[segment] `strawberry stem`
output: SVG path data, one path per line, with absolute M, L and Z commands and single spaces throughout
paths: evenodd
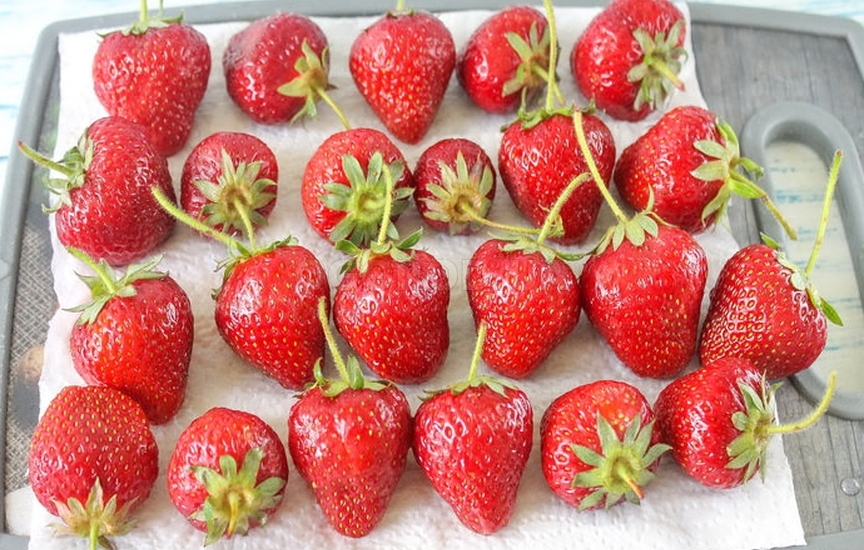
M 326 298 L 322 296 L 319 300 L 318 305 L 318 315 L 319 321 L 323 330 L 328 347 L 333 357 L 334 363 L 342 379 L 347 381 L 349 377 L 348 369 L 339 349 L 336 344 L 334 335 L 330 327 L 329 320 L 329 316 L 327 310 L 327 302 Z
M 234 206 L 241 219 L 246 236 L 252 249 L 257 249 L 254 226 L 251 220 L 247 206 L 240 200 L 234 200 Z
M 551 0 L 544 0 L 544 5 L 548 21 L 548 27 L 550 35 L 549 54 L 549 64 L 546 73 L 547 88 L 546 93 L 545 107 L 546 111 L 552 111 L 554 107 L 553 101 L 556 96 L 561 98 L 554 76 L 557 65 L 558 47 L 557 28 L 553 6 Z
M 481 358 L 483 346 L 487 335 L 487 325 L 485 322 L 481 322 L 477 329 L 477 336 L 475 346 L 470 364 L 468 377 L 467 379 L 469 382 L 474 380 L 477 376 L 477 372 Z
M 21 141 L 18 141 L 18 148 L 32 161 L 45 167 L 60 173 L 69 178 L 75 175 L 75 171 L 69 167 L 46 157 L 33 149 Z
M 836 371 L 831 371 L 828 376 L 825 392 L 816 408 L 806 417 L 790 424 L 780 425 L 773 424 L 767 428 L 768 435 L 794 433 L 808 428 L 821 418 L 827 411 L 836 389 Z
M 460 213 L 470 217 L 474 221 L 490 228 L 506 231 L 511 233 L 529 235 L 538 235 L 541 230 L 533 227 L 527 227 L 513 226 L 493 221 L 479 215 L 475 209 L 471 208 L 459 209 Z
M 67 250 L 72 256 L 86 264 L 98 277 L 104 286 L 107 294 L 112 295 L 117 293 L 117 287 L 115 279 L 109 275 L 104 264 L 100 264 L 96 262 L 88 255 L 79 249 L 72 247 L 68 247 Z
M 393 204 L 393 195 L 395 184 L 392 173 L 388 165 L 385 163 L 382 168 L 386 187 L 385 194 L 385 202 L 376 243 L 382 245 L 386 242 L 388 234 L 388 227 L 392 220 L 390 220 Z
M 577 139 L 581 152 L 584 157 L 589 169 L 590 173 L 603 197 L 617 219 L 622 223 L 627 223 L 628 219 L 624 212 L 615 201 L 606 185 L 593 157 L 590 150 L 584 130 L 583 121 L 583 115 L 581 111 L 576 109 L 573 114 L 574 127 Z
M 560 213 L 565 203 L 570 198 L 577 188 L 591 177 L 590 174 L 583 173 L 572 180 L 557 199 L 552 208 L 548 213 L 541 228 L 536 240 L 538 244 L 543 244 L 558 223 L 560 217 Z
M 237 247 L 237 243 L 235 239 L 224 233 L 217 230 L 185 212 L 175 204 L 168 199 L 158 187 L 153 186 L 150 191 L 161 207 L 178 220 L 195 230 L 210 236 L 226 245 L 229 249 L 233 249 Z
M 327 92 L 327 91 L 319 86 L 314 86 L 313 89 L 314 93 L 318 95 L 335 113 L 346 130 L 350 130 L 351 126 L 345 114 L 337 104 Z
M 404 10 L 404 6 L 405 4 L 404 0 L 397 0 L 396 6 L 396 10 L 394 10 L 398 12 Z
M 820 221 L 817 234 L 812 251 L 805 268 L 804 274 L 808 279 L 815 267 L 827 228 L 828 218 L 831 204 L 838 179 L 839 171 L 843 156 L 842 151 L 836 151 L 830 169 Z

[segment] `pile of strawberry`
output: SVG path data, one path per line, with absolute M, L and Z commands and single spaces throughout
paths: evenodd
M 380 524 L 412 456 L 431 485 L 469 530 L 490 535 L 504 529 L 515 512 L 517 493 L 531 452 L 537 453 L 550 492 L 579 511 L 641 501 L 665 454 L 706 487 L 734 488 L 760 473 L 771 436 L 807 427 L 824 412 L 831 393 L 805 422 L 777 427 L 771 382 L 809 367 L 824 347 L 828 322 L 840 319 L 808 281 L 816 256 L 803 271 L 785 260 L 773 241 L 743 248 L 727 261 L 709 294 L 708 257 L 697 236 L 714 228 L 732 195 L 761 200 L 792 231 L 772 202 L 748 176 L 762 170 L 740 154 L 733 130 L 701 106 L 665 107 L 682 84 L 676 75 L 685 61 L 686 18 L 667 0 L 615 0 L 593 18 L 570 51 L 570 73 L 591 107 L 579 110 L 562 97 L 556 78 L 563 78 L 554 10 L 515 6 L 491 14 L 460 50 L 439 17 L 421 10 L 394 9 L 354 38 L 347 66 L 357 91 L 383 127 L 354 127 L 333 100 L 328 39 L 312 18 L 282 13 L 246 24 L 227 41 L 220 64 L 233 110 L 253 121 L 260 134 L 224 129 L 191 143 L 211 73 L 211 50 L 204 35 L 179 19 L 150 18 L 145 4 L 139 24 L 102 37 L 93 64 L 93 89 L 108 115 L 93 121 L 61 161 L 49 161 L 22 143 L 22 151 L 63 176 L 51 180 L 53 225 L 59 243 L 74 260 L 92 298 L 75 308 L 68 346 L 74 371 L 86 385 L 66 385 L 46 406 L 31 445 L 30 478 L 39 503 L 63 521 L 62 531 L 89 538 L 93 547 L 128 532 L 163 469 L 170 502 L 210 543 L 263 526 L 292 496 L 286 489 L 292 463 L 333 529 L 347 537 L 364 537 Z M 563 344 L 574 337 L 582 314 L 621 368 L 595 381 L 549 390 L 556 395 L 540 410 L 521 386 L 542 386 L 552 356 L 572 369 L 591 358 L 568 356 Z M 497 162 L 470 135 L 423 141 L 446 110 L 453 78 L 473 109 L 508 121 L 500 133 Z M 342 124 L 305 159 L 286 158 L 262 138 L 272 131 L 292 132 L 291 121 L 314 126 L 324 101 Z M 211 302 L 202 304 L 177 280 L 208 286 L 206 277 L 159 270 L 177 251 L 171 240 L 199 241 L 218 262 Z M 192 381 L 230 389 L 233 404 L 255 399 L 256 387 L 282 392 L 282 436 L 251 407 L 192 401 Z M 433 251 L 423 248 L 427 232 L 444 234 L 451 260 L 465 261 L 464 292 Z M 202 337 L 215 337 L 230 355 L 228 382 L 211 379 L 214 358 L 194 355 Z M 648 130 L 619 151 L 608 121 L 650 121 Z M 304 214 L 300 235 L 271 235 L 286 201 Z M 477 333 L 473 354 L 455 358 L 451 337 L 470 326 Z M 468 375 L 410 403 L 452 364 Z M 510 200 L 520 223 L 503 225 L 491 215 L 502 200 Z M 170 445 L 160 465 L 155 433 L 173 430 Z M 285 162 L 303 164 L 298 181 L 279 181 Z M 641 379 L 664 385 L 653 404 L 639 387 Z M 323 246 L 342 266 L 335 276 L 316 251 Z M 168 161 L 186 150 L 176 188 Z M 423 147 L 412 167 L 403 151 L 404 144 Z M 598 226 L 604 204 L 613 216 L 609 229 Z M 460 323 L 456 304 L 471 313 Z

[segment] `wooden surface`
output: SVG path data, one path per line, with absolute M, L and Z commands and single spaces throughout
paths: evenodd
M 820 36 L 702 24 L 692 32 L 698 76 L 704 97 L 712 110 L 729 121 L 736 130 L 742 128 L 751 115 L 762 107 L 781 100 L 805 101 L 824 108 L 843 122 L 855 140 L 860 155 L 864 133 L 864 83 L 845 40 Z M 864 528 L 864 487 L 857 494 L 847 495 L 842 488 L 844 481 L 854 494 L 855 483 L 864 486 L 864 423 L 825 417 L 811 430 L 783 437 L 787 455 L 795 476 L 795 489 L 805 534 L 809 536 L 834 533 Z M 792 384 L 786 382 L 778 394 L 781 420 L 788 421 L 804 417 L 811 409 L 811 405 L 799 396 Z M 736 216 L 743 216 L 734 224 L 740 228 L 746 213 L 740 209 Z

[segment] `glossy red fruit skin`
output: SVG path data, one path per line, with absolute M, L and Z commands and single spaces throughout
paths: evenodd
M 639 389 L 623 381 L 611 380 L 600 380 L 575 387 L 554 399 L 543 415 L 541 422 L 541 466 L 544 477 L 552 492 L 569 505 L 578 508 L 582 501 L 595 489 L 573 485 L 574 478 L 580 473 L 591 468 L 572 452 L 572 445 L 580 445 L 601 453 L 601 447 L 597 429 L 597 420 L 599 415 L 608 421 L 620 439 L 634 419 L 639 416 L 642 427 L 655 420 L 655 415 L 648 401 Z M 654 429 L 651 439 L 651 445 L 661 442 L 659 433 Z M 659 465 L 659 459 L 648 469 L 655 472 Z M 604 506 L 602 502 L 585 510 L 595 509 Z
M 349 69 L 357 89 L 390 133 L 403 143 L 416 144 L 426 135 L 437 115 L 456 64 L 456 50 L 452 35 L 437 16 L 422 10 L 388 12 L 358 35 L 349 51 Z
M 304 212 L 312 228 L 322 237 L 327 239 L 335 226 L 345 217 L 346 213 L 328 208 L 320 198 L 329 192 L 323 187 L 329 183 L 339 183 L 351 186 L 348 178 L 343 169 L 342 160 L 345 155 L 355 156 L 364 172 L 368 169 L 369 160 L 377 152 L 381 153 L 386 164 L 391 165 L 396 162 L 401 162 L 405 167 L 401 177 L 394 182 L 395 188 L 413 187 L 413 175 L 407 164 L 401 151 L 383 132 L 370 128 L 355 128 L 331 134 L 317 149 L 307 163 L 301 181 L 301 198 Z M 390 221 L 395 222 L 398 216 L 393 216 Z
M 141 279 L 134 283 L 135 295 L 131 297 L 114 297 L 103 307 L 94 323 L 74 325 L 70 336 L 70 350 L 75 369 L 88 384 L 106 385 L 122 391 L 137 401 L 142 407 L 151 423 L 164 424 L 174 417 L 184 400 L 194 338 L 194 319 L 190 301 L 185 291 L 168 275 L 159 279 Z
M 506 242 L 492 238 L 479 246 L 469 262 L 466 274 L 468 298 L 475 324 L 487 323 L 488 331 L 481 353 L 483 359 L 492 370 L 510 378 L 519 379 L 527 377 L 539 368 L 552 352 L 577 325 L 581 312 L 581 299 L 578 279 L 568 264 L 559 258 L 550 263 L 539 253 L 508 252 L 502 249 Z
M 422 402 L 415 413 L 413 451 L 418 463 L 435 489 L 450 506 L 463 524 L 474 532 L 487 535 L 500 531 L 508 524 L 514 513 L 518 489 L 531 451 L 533 439 L 533 409 L 527 395 L 521 389 L 505 388 L 506 396 L 499 395 L 486 384 L 455 394 L 451 391 L 443 391 Z
M 52 399 L 36 427 L 31 440 L 28 464 L 28 477 L 35 495 L 42 506 L 52 514 L 57 515 L 56 501 L 65 503 L 72 497 L 84 504 L 96 480 L 100 481 L 106 502 L 116 494 L 118 509 L 129 504 L 133 510 L 143 504 L 150 494 L 158 475 L 158 447 L 144 412 L 134 400 L 118 390 L 102 386 L 66 386 Z
M 105 36 L 100 44 L 94 57 L 93 68 L 94 89 L 97 97 L 110 115 L 119 116 L 143 126 L 154 146 L 162 155 L 171 156 L 183 148 L 191 131 L 196 112 L 205 94 L 211 69 L 211 53 L 206 37 L 190 25 L 176 23 L 160 28 L 151 28 L 141 35 L 114 32 Z
M 330 291 L 326 273 L 317 258 L 307 249 L 299 245 L 280 245 L 270 251 L 260 253 L 238 263 L 224 282 L 216 298 L 215 319 L 219 332 L 232 349 L 241 357 L 286 388 L 298 390 L 313 380 L 313 366 L 324 355 L 325 339 L 318 317 L 318 301 L 322 297 L 329 299 Z
M 149 254 L 168 238 L 175 224 L 174 218 L 163 209 L 152 196 L 151 187 L 158 187 L 169 200 L 176 201 L 167 161 L 154 147 L 141 126 L 119 117 L 106 117 L 94 121 L 86 131 L 86 135 L 93 145 L 93 158 L 86 172 L 83 186 L 69 190 L 70 205 L 61 205 L 55 214 L 56 230 L 60 242 L 66 247 L 78 248 L 95 260 L 104 260 L 113 266 L 126 265 Z
M 498 158 L 499 175 L 519 211 L 536 227 L 542 226 L 548 213 L 560 195 L 573 179 L 589 171 L 584 157 L 580 154 L 572 117 L 557 113 L 530 129 L 523 129 L 519 121 L 507 127 L 502 137 Z M 568 245 L 582 243 L 594 227 L 603 199 L 597 186 L 589 179 L 576 190 L 561 210 L 564 234 L 551 240 Z M 587 114 L 582 117 L 587 141 L 604 182 L 609 185 L 614 167 L 616 152 L 613 136 L 607 125 L 597 116 Z
M 456 72 L 458 81 L 469 97 L 476 105 L 487 112 L 500 114 L 515 112 L 522 102 L 521 91 L 504 95 L 504 85 L 516 76 L 516 72 L 522 60 L 507 40 L 506 33 L 513 32 L 520 36 L 527 42 L 531 28 L 535 25 L 538 38 L 542 36 L 547 26 L 547 20 L 541 11 L 529 6 L 508 6 L 488 18 L 473 32 L 464 49 L 458 58 Z M 538 93 L 541 88 L 537 87 L 527 96 L 529 100 Z
M 319 26 L 307 16 L 294 13 L 278 13 L 255 20 L 231 37 L 223 53 L 222 62 L 228 95 L 240 109 L 256 122 L 264 124 L 277 124 L 290 121 L 305 105 L 305 98 L 288 96 L 278 92 L 278 88 L 296 78 L 299 74 L 295 67 L 297 60 L 303 57 L 301 46 L 305 40 L 313 51 L 320 57 L 328 45 L 327 37 Z
M 202 210 L 210 201 L 195 185 L 195 181 L 217 182 L 222 173 L 222 151 L 226 151 L 231 158 L 235 169 L 240 162 L 248 164 L 255 162 L 260 163 L 259 179 L 268 179 L 278 183 L 279 171 L 276 156 L 267 144 L 256 136 L 241 132 L 219 131 L 205 138 L 194 147 L 185 161 L 180 181 L 180 205 L 185 212 L 198 219 L 202 218 Z M 276 196 L 256 211 L 267 220 L 276 205 Z M 278 195 L 278 185 L 270 185 L 264 190 L 268 193 Z M 219 232 L 225 228 L 221 223 L 214 228 Z M 229 232 L 233 235 L 238 233 L 236 229 Z
M 705 252 L 690 234 L 679 228 L 660 224 L 658 237 L 648 237 L 642 246 L 636 247 L 626 238 L 616 251 L 610 245 L 604 252 L 590 257 L 584 265 L 580 280 L 583 308 L 588 318 L 621 361 L 638 376 L 659 379 L 675 376 L 685 368 L 696 351 L 702 299 L 707 278 L 707 260 Z
M 288 421 L 288 448 L 297 470 L 312 488 L 322 512 L 337 532 L 355 539 L 367 535 L 380 523 L 405 469 L 411 443 L 412 423 L 409 404 L 404 394 L 394 385 L 379 391 L 346 389 L 334 397 L 326 397 L 318 386 L 311 388 L 292 406 Z
M 450 297 L 450 287 L 446 271 L 434 256 L 422 250 L 413 250 L 413 259 L 402 263 L 387 255 L 375 257 L 369 261 L 368 269 L 362 273 L 356 268 L 345 273 L 336 290 L 333 306 L 333 319 L 338 331 L 372 371 L 381 378 L 400 384 L 417 384 L 428 380 L 436 374 L 446 359 L 450 343 L 448 312 Z
M 457 155 L 461 152 L 467 164 L 469 171 L 481 174 L 484 169 L 488 169 L 492 173 L 493 183 L 490 191 L 484 196 L 490 201 L 494 200 L 496 190 L 495 179 L 495 168 L 492 161 L 483 149 L 476 142 L 463 138 L 445 138 L 424 150 L 418 161 L 413 174 L 415 186 L 413 197 L 418 210 L 425 223 L 432 229 L 442 232 L 451 232 L 450 223 L 428 217 L 430 209 L 426 201 L 435 198 L 429 185 L 440 185 L 442 177 L 440 163 L 444 163 L 455 171 Z M 467 234 L 472 232 L 472 227 L 469 223 L 458 234 Z
M 571 70 L 581 91 L 586 98 L 593 101 L 598 109 L 619 120 L 636 121 L 646 118 L 652 111 L 647 103 L 637 110 L 633 108 L 639 89 L 639 83 L 628 82 L 627 75 L 631 68 L 642 61 L 644 53 L 632 33 L 637 28 L 642 28 L 652 37 L 659 32 L 667 33 L 676 21 L 685 19 L 682 14 L 669 0 L 613 0 L 592 21 L 575 44 L 570 57 Z M 682 31 L 677 46 L 683 46 L 686 32 Z
M 706 109 L 695 106 L 681 106 L 668 111 L 644 134 L 624 149 L 616 164 L 614 175 L 615 184 L 625 202 L 637 211 L 646 210 L 653 190 L 653 212 L 667 223 L 678 226 L 692 233 L 701 232 L 713 224 L 716 218 L 716 212 L 702 219 L 704 209 L 717 195 L 724 184 L 722 180 L 704 181 L 694 176 L 691 172 L 711 159 L 694 147 L 696 141 L 707 140 L 723 144 L 723 140 L 717 128 L 716 115 Z
M 704 321 L 700 338 L 699 355 L 703 364 L 730 356 L 748 359 L 771 380 L 789 376 L 807 368 L 819 357 L 827 343 L 828 323 L 824 313 L 813 305 L 806 290 L 795 288 L 792 283 L 792 271 L 778 263 L 778 251 L 764 244 L 754 244 L 737 251 L 724 265 L 710 294 L 710 304 Z
M 287 481 L 290 475 L 286 451 L 279 436 L 272 427 L 255 414 L 224 407 L 213 407 L 191 422 L 180 434 L 170 456 L 166 472 L 166 481 L 169 498 L 179 512 L 193 527 L 203 532 L 207 531 L 206 522 L 190 517 L 202 508 L 208 495 L 207 489 L 195 476 L 193 468 L 201 466 L 221 472 L 219 458 L 225 455 L 233 456 L 239 470 L 248 452 L 256 448 L 262 451 L 262 458 L 254 486 L 272 477 Z M 261 511 L 270 517 L 281 505 L 281 499 L 275 506 Z M 250 529 L 262 525 L 252 520 Z M 284 494 L 284 486 L 277 494 Z
M 657 417 L 656 427 L 663 442 L 671 446 L 671 455 L 687 474 L 707 486 L 717 488 L 732 488 L 745 482 L 745 468 L 727 468 L 730 458 L 726 448 L 742 432 L 732 423 L 732 417 L 735 412 L 746 410 L 739 385 L 750 385 L 761 397 L 762 393 L 762 374 L 747 360 L 728 357 L 710 363 L 671 382 L 661 391 L 654 405 L 654 410 Z

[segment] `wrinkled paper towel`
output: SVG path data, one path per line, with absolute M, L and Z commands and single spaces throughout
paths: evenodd
M 346 539 L 330 528 L 293 465 L 283 504 L 267 526 L 212 546 L 220 549 L 345 548 L 523 548 L 529 545 L 546 548 L 629 548 L 742 550 L 804 544 L 789 468 L 779 437 L 771 445 L 765 482 L 756 481 L 738 489 L 722 491 L 705 488 L 689 478 L 667 457 L 641 505 L 622 504 L 609 510 L 580 513 L 559 501 L 546 486 L 539 465 L 539 437 L 535 432 L 535 444 L 518 495 L 517 508 L 509 526 L 492 536 L 480 536 L 464 528 L 433 490 L 412 457 L 382 523 L 368 536 L 358 540 Z M 151 496 L 137 512 L 138 528 L 115 542 L 121 550 L 141 550 L 201 548 L 205 535 L 193 529 L 169 502 L 163 472 L 177 435 L 195 418 L 214 405 L 246 409 L 263 417 L 285 439 L 287 414 L 296 397 L 237 358 L 222 341 L 215 328 L 211 292 L 221 281 L 215 264 L 226 255 L 223 245 L 205 239 L 181 225 L 160 251 L 165 255 L 161 265 L 187 290 L 194 308 L 196 331 L 187 398 L 175 420 L 155 428 L 162 473 Z M 312 231 L 305 219 L 299 200 L 299 185 L 306 160 L 327 136 L 342 128 L 336 116 L 322 103 L 319 117 L 293 125 L 263 126 L 252 123 L 226 96 L 220 55 L 230 36 L 248 24 L 242 21 L 200 26 L 212 49 L 213 65 L 208 88 L 186 149 L 169 159 L 176 186 L 184 160 L 195 143 L 217 130 L 248 131 L 268 142 L 279 160 L 279 198 L 269 226 L 263 230 L 258 242 L 269 242 L 292 235 L 318 255 L 335 289 L 345 257 Z M 666 382 L 639 379 L 619 363 L 582 314 L 577 328 L 530 379 L 519 382 L 533 401 L 536 424 L 552 400 L 572 387 L 602 378 L 621 379 L 637 385 L 652 403 Z M 472 251 L 489 236 L 452 237 L 427 230 L 420 243 L 442 262 L 449 274 L 452 291 L 450 314 L 452 341 L 447 362 L 435 378 L 420 387 L 404 386 L 415 411 L 423 390 L 441 388 L 466 376 L 475 336 L 465 290 L 464 273 Z M 95 31 L 61 36 L 61 106 L 56 156 L 72 146 L 89 123 L 106 114 L 94 95 L 89 67 L 100 38 Z M 470 137 L 496 159 L 502 126 L 512 117 L 487 115 L 471 104 L 453 77 L 434 127 L 416 147 L 398 143 L 412 168 L 425 147 L 444 137 Z M 314 18 L 331 40 L 333 96 L 353 125 L 383 128 L 357 92 L 346 65 L 352 39 L 375 18 Z M 76 315 L 60 310 L 50 322 L 41 392 L 41 410 L 65 384 L 82 384 L 72 365 L 67 340 Z M 559 72 L 564 97 L 582 107 L 587 103 L 576 89 L 569 67 L 569 53 L 596 8 L 557 8 L 556 13 L 561 45 Z M 56 294 L 63 309 L 85 301 L 89 293 L 74 273 L 87 271 L 58 245 L 55 236 L 53 266 Z M 57 520 L 35 503 L 31 528 L 31 548 L 45 550 L 74 547 L 71 539 L 55 537 L 49 525 Z M 710 258 L 709 289 L 725 259 L 737 248 L 727 230 L 719 228 L 697 237 Z M 471 33 L 491 12 L 440 13 L 460 51 Z M 667 109 L 680 104 L 704 105 L 691 54 L 681 72 L 687 91 L 675 94 Z M 605 118 L 615 135 L 618 153 L 658 119 L 659 112 L 640 123 L 623 123 Z M 524 223 L 500 183 L 490 217 L 501 222 Z M 582 249 L 590 247 L 613 219 L 604 206 L 597 228 Z M 421 224 L 413 208 L 398 222 L 403 235 Z M 690 19 L 686 4 L 679 7 Z M 572 264 L 578 274 L 581 263 Z

